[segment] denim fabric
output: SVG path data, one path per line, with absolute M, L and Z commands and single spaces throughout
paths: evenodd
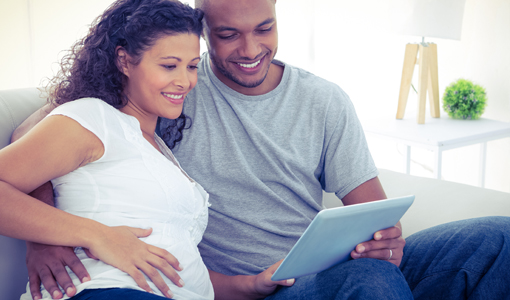
M 339 264 L 318 274 L 298 278 L 292 287 L 282 287 L 274 294 L 266 299 L 272 300 L 295 299 L 315 299 L 319 300 L 332 299 L 348 299 L 379 300 L 414 299 L 402 274 L 396 266 L 386 261 L 365 258 L 367 259 L 350 260 L 344 263 Z
M 295 299 L 409 299 L 429 300 L 442 299 L 448 300 L 461 299 L 479 300 L 494 299 L 510 299 L 510 217 L 488 217 L 459 221 L 441 225 L 419 232 L 407 238 L 400 272 L 394 265 L 387 262 L 370 259 L 351 260 L 315 275 L 298 278 L 293 286 L 280 288 L 276 293 L 266 299 L 274 300 Z
M 401 269 L 409 284 L 415 299 L 510 299 L 510 217 L 487 217 L 454 222 L 434 227 L 420 232 L 407 238 L 404 251 L 405 255 L 401 265 Z
M 91 289 L 85 290 L 76 295 L 69 299 L 74 300 L 157 300 L 170 299 L 163 297 L 143 291 L 126 288 L 107 288 L 105 289 Z

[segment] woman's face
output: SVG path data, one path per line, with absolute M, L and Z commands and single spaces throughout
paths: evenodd
M 124 73 L 128 78 L 124 91 L 130 101 L 125 108 L 143 115 L 154 115 L 174 119 L 180 115 L 185 97 L 197 82 L 197 65 L 200 59 L 199 48 L 199 38 L 196 34 L 181 33 L 172 35 L 166 35 L 157 40 L 155 44 L 143 54 L 139 64 L 132 64 L 128 55 L 127 62 L 123 67 Z

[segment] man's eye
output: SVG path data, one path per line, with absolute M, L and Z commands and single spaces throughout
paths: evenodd
M 270 32 L 272 29 L 272 27 L 268 27 L 270 28 L 262 29 L 257 30 L 260 32 Z
M 235 37 L 235 35 L 231 34 L 233 35 L 220 35 L 218 36 L 220 39 L 227 40 L 231 39 Z

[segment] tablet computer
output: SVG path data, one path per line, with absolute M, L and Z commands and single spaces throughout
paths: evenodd
M 394 226 L 398 222 L 414 201 L 414 195 L 334 208 L 326 209 L 319 212 L 282 262 L 271 278 L 274 281 L 296 278 L 320 272 L 338 263 L 346 261 L 350 258 L 350 253 L 359 243 L 371 240 L 376 231 Z

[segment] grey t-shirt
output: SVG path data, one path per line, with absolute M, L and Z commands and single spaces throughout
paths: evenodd
M 314 217 L 322 208 L 322 190 L 335 193 L 341 199 L 356 187 L 378 174 L 368 149 L 362 129 L 348 96 L 336 85 L 301 69 L 276 61 L 272 62 L 284 66 L 283 78 L 275 89 L 265 95 L 249 96 L 238 93 L 225 85 L 212 73 L 207 52 L 199 63 L 198 84 L 187 97 L 183 112 L 193 120 L 191 128 L 184 131 L 183 140 L 172 150 L 186 172 L 204 187 L 210 195 L 209 223 L 199 249 L 205 263 L 209 269 L 228 275 L 247 274 L 257 274 L 284 257 L 292 247 Z M 162 120 L 161 127 L 167 126 L 169 120 Z

